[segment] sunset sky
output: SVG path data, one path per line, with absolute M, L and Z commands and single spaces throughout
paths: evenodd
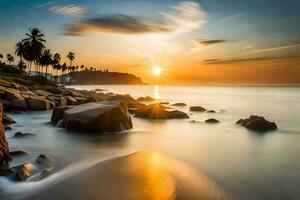
M 74 64 L 95 67 L 100 69 L 107 68 L 112 71 L 117 71 L 133 73 L 141 77 L 146 82 L 153 82 L 152 68 L 157 65 L 162 69 L 160 81 L 166 83 L 182 84 L 193 83 L 215 84 L 224 83 L 229 84 L 234 83 L 249 84 L 256 83 L 273 84 L 300 83 L 300 0 L 200 0 L 196 1 L 156 0 L 81 0 L 74 1 L 68 0 L 61 1 L 22 0 L 0 0 L 0 53 L 4 55 L 8 53 L 14 54 L 14 44 L 23 38 L 29 27 L 36 27 L 42 30 L 47 40 L 47 47 L 51 49 L 53 53 L 58 52 L 63 56 L 63 62 L 67 62 L 66 55 L 70 50 L 76 53 Z

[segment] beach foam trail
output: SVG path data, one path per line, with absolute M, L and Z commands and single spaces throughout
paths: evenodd
M 13 182 L 4 177 L 0 177 L 0 197 L 6 199 L 16 200 L 25 199 L 30 196 L 38 192 L 42 192 L 42 191 L 53 187 L 60 182 L 89 168 L 93 166 L 98 163 L 126 155 L 125 153 L 124 155 L 120 155 L 116 156 L 108 157 L 101 159 L 90 159 L 82 161 L 72 164 L 44 179 L 40 181 L 30 181 L 18 183 Z
M 189 165 L 156 152 L 151 152 L 141 151 L 124 156 L 105 159 L 100 161 L 90 160 L 82 162 L 72 165 L 44 180 L 40 182 L 21 183 L 4 189 L 6 197 L 14 197 L 12 199 L 54 199 L 58 200 L 63 199 L 88 199 L 92 200 L 101 199 L 116 199 L 145 200 L 160 199 L 164 200 L 177 199 L 183 199 L 187 200 L 191 199 L 225 199 L 225 193 L 215 183 L 205 176 L 192 169 Z

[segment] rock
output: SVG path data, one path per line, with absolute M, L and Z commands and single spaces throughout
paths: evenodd
M 5 132 L 7 130 L 12 130 L 12 128 L 8 126 L 5 126 L 4 128 Z
M 215 123 L 219 123 L 220 121 L 216 119 L 212 118 L 205 120 L 205 123 L 210 123 L 214 124 Z
M 190 111 L 200 112 L 204 112 L 207 110 L 201 106 L 191 106 L 190 109 Z
M 20 156 L 29 155 L 30 153 L 30 152 L 22 150 L 18 150 L 10 152 L 10 156 L 14 156 L 12 157 L 16 156 Z
M 55 124 L 57 124 L 63 117 L 64 111 L 68 110 L 69 109 L 73 107 L 69 106 L 60 106 L 62 107 L 57 107 L 53 109 L 51 118 L 51 122 Z
M 243 119 L 238 120 L 236 123 L 250 130 L 256 131 L 258 132 L 262 132 L 273 131 L 278 129 L 277 125 L 273 122 L 271 122 L 267 120 L 263 117 L 254 115 L 251 115 L 249 118 Z
M 16 123 L 12 118 L 8 116 L 3 114 L 2 119 L 2 123 L 5 125 L 13 124 Z M 2 104 L 1 107 L 2 109 Z
M 80 97 L 75 97 L 75 98 L 78 103 L 78 104 L 82 104 L 86 103 L 86 98 Z
M 40 98 L 34 97 L 29 97 L 31 98 L 27 98 L 26 100 L 28 104 L 29 109 L 34 110 L 49 110 L 53 108 L 54 107 L 54 103 L 48 100 Z
M 53 94 L 46 91 L 39 89 L 37 90 L 32 91 L 37 95 L 40 96 L 46 96 L 44 97 L 50 96 Z
M 165 105 L 171 104 L 168 102 L 160 102 L 160 104 Z
M 86 103 L 97 102 L 97 99 L 95 97 L 89 96 L 88 98 L 87 96 Z
M 57 127 L 61 128 L 65 128 L 64 124 L 64 120 L 62 119 L 57 123 Z
M 67 101 L 67 105 L 78 105 L 78 103 L 76 99 L 74 97 L 70 96 L 66 96 Z
M 11 109 L 22 110 L 27 110 L 28 108 L 27 104 L 25 100 L 26 99 L 14 99 L 11 104 Z
M 39 164 L 48 164 L 52 162 L 52 160 L 48 155 L 44 154 L 41 154 L 37 157 L 36 162 Z
M 184 103 L 173 103 L 175 104 L 171 104 L 171 106 L 188 106 Z
M 127 105 L 125 103 L 116 101 L 105 101 L 101 102 L 94 102 L 80 105 L 73 108 L 65 111 L 63 117 L 65 128 L 71 130 L 86 132 L 113 132 L 125 130 L 132 128 L 132 122 L 130 117 L 128 113 Z
M 208 110 L 205 112 L 210 113 L 216 113 L 216 111 L 214 110 Z
M 146 107 L 139 109 L 135 115 L 135 117 L 139 118 L 154 119 L 177 119 L 188 118 L 188 115 L 185 113 L 177 110 L 173 111 L 169 111 L 162 105 L 158 103 L 156 104 L 147 105 Z
M 127 94 L 124 95 L 116 94 L 111 96 L 106 100 L 111 101 L 119 101 L 128 102 L 126 103 L 131 102 L 135 102 L 135 99 L 129 95 Z
M 62 96 L 50 96 L 48 97 L 50 101 L 51 100 L 52 102 L 56 102 L 56 105 L 59 106 L 67 106 L 67 98 Z
M 19 99 L 24 100 L 24 99 L 21 95 L 19 90 L 11 88 L 6 88 L 2 86 L 0 86 L 0 91 L 1 91 L 4 93 L 1 95 L 4 100 L 6 100 L 11 101 L 15 99 Z
M 136 100 L 139 101 L 144 101 L 145 102 L 150 101 L 154 101 L 155 99 L 149 96 L 145 96 L 147 97 L 140 97 Z
M 5 176 L 15 181 L 24 181 L 31 176 L 32 176 L 37 173 L 38 173 L 38 169 L 34 164 L 30 163 L 26 163 L 18 166 L 12 167 L 8 169 L 1 170 L 0 174 L 1 176 Z
M 14 136 L 15 137 L 20 138 L 28 136 L 33 136 L 36 134 L 28 133 L 16 132 Z
M 0 168 L 5 167 L 7 166 L 10 159 L 9 153 L 9 149 L 5 134 L 4 128 L 2 122 L 3 108 L 1 102 L 0 104 Z

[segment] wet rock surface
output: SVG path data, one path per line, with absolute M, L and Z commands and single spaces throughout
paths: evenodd
M 199 112 L 205 112 L 206 110 L 204 107 L 200 106 L 191 106 L 190 109 L 190 111 Z
M 124 130 L 131 129 L 132 127 L 132 122 L 128 112 L 127 106 L 125 103 L 117 101 L 103 101 L 105 102 L 89 103 L 80 105 L 70 109 L 64 111 L 63 117 L 64 125 L 66 129 L 84 132 L 116 132 Z
M 164 106 L 158 103 L 159 104 L 152 104 L 148 105 L 143 108 L 137 110 L 135 115 L 133 116 L 138 118 L 153 119 L 180 119 L 189 118 L 189 117 L 186 113 L 176 110 L 172 111 L 168 111 Z
M 5 134 L 4 128 L 2 123 L 3 107 L 1 103 L 0 104 L 0 168 L 7 166 L 10 159 L 9 153 L 9 149 Z
M 214 118 L 211 118 L 204 121 L 206 122 L 204 123 L 208 123 L 213 124 L 220 123 L 220 121 Z
M 277 125 L 273 122 L 271 122 L 265 119 L 264 117 L 255 115 L 251 115 L 250 117 L 245 119 L 241 119 L 236 122 L 236 124 L 238 124 L 250 130 L 256 131 L 259 132 L 263 132 L 274 131 L 278 129 Z

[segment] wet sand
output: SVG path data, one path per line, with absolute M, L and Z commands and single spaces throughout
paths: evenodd
M 202 174 L 200 174 L 187 165 L 183 163 L 167 157 L 159 153 L 143 151 L 98 163 L 74 175 L 65 178 L 61 177 L 61 181 L 50 184 L 31 195 L 26 199 L 43 199 L 47 200 L 58 199 L 70 199 L 75 200 L 92 199 L 130 199 L 134 200 L 173 199 L 183 199 L 187 200 L 191 199 L 225 199 L 225 195 L 218 186 Z

